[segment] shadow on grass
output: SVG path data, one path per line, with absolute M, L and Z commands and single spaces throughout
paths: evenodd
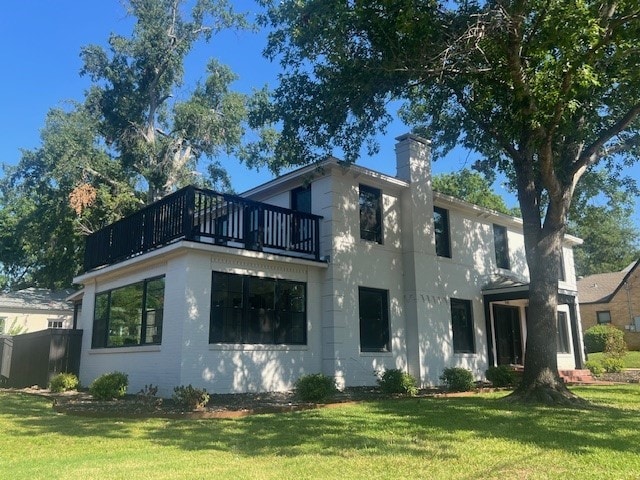
M 458 458 L 456 445 L 468 439 L 496 439 L 579 454 L 597 449 L 614 452 L 637 452 L 640 441 L 640 417 L 638 408 L 601 407 L 586 409 L 535 407 L 514 405 L 486 396 L 384 400 L 333 408 L 281 414 L 257 415 L 235 420 L 97 419 L 54 414 L 48 401 L 20 395 L 0 395 L 0 420 L 7 418 L 18 426 L 14 431 L 25 436 L 55 432 L 61 435 L 85 437 L 126 438 L 134 429 L 151 443 L 190 451 L 215 450 L 247 456 L 275 455 L 289 457 L 306 454 L 348 457 L 352 455 L 402 455 L 429 456 L 445 460 Z M 636 387 L 615 387 L 597 392 L 596 397 L 614 399 L 617 395 L 632 398 L 640 394 L 640 388 Z

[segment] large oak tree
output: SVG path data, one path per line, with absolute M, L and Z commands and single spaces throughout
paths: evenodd
M 339 149 L 347 161 L 355 161 L 364 144 L 375 151 L 375 135 L 389 123 L 389 102 L 404 101 L 403 118 L 434 141 L 435 154 L 443 154 L 458 142 L 483 154 L 485 168 L 499 168 L 514 178 L 524 224 L 525 250 L 531 278 L 524 380 L 512 398 L 553 402 L 569 401 L 572 396 L 558 376 L 555 339 L 557 295 L 561 245 L 574 192 L 584 174 L 600 162 L 609 162 L 609 169 L 635 160 L 639 145 L 640 81 L 640 6 L 636 0 L 504 0 L 500 1 L 366 0 L 281 0 L 266 3 L 265 23 L 273 28 L 265 54 L 281 61 L 283 72 L 271 100 L 252 118 L 277 125 L 280 135 L 274 143 L 274 166 L 302 163 Z

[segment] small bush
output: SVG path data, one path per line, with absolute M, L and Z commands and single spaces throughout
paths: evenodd
M 163 402 L 162 398 L 157 397 L 158 387 L 151 384 L 144 386 L 136 395 L 136 400 L 141 404 L 150 407 L 157 407 L 161 406 Z
M 116 371 L 102 375 L 93 381 L 89 387 L 89 391 L 94 398 L 102 400 L 106 400 L 123 397 L 125 395 L 128 384 L 128 376 L 124 373 Z
M 488 369 L 485 373 L 487 380 L 491 382 L 494 387 L 502 388 L 503 387 L 510 387 L 515 385 L 517 381 L 518 377 L 517 373 L 512 369 L 505 365 L 498 366 L 493 366 Z
M 445 368 L 439 378 L 444 384 L 448 391 L 459 392 L 469 391 L 474 388 L 475 385 L 472 373 L 467 369 L 455 367 L 448 368 Z
M 605 340 L 604 355 L 608 357 L 622 359 L 626 355 L 627 351 L 627 346 L 624 340 L 624 334 L 622 331 L 615 329 L 620 334 L 613 335 L 609 335 Z
M 296 393 L 300 399 L 306 402 L 320 402 L 326 400 L 336 393 L 336 388 L 335 381 L 333 378 L 320 373 L 315 374 L 303 375 L 295 382 L 295 387 Z
M 79 381 L 76 375 L 71 373 L 59 373 L 51 379 L 49 388 L 52 393 L 58 393 L 78 389 Z
M 617 373 L 621 372 L 624 368 L 624 364 L 623 360 L 619 358 L 609 357 L 605 357 L 602 361 L 602 365 L 604 369 L 607 373 Z
M 392 394 L 404 394 L 414 396 L 418 393 L 417 381 L 412 375 L 399 369 L 391 369 L 385 371 L 379 375 L 377 382 L 382 392 Z
M 175 387 L 172 397 L 175 403 L 184 409 L 189 410 L 193 410 L 203 408 L 209 402 L 210 396 L 205 389 L 201 389 L 194 387 L 190 384 L 188 385 Z
M 598 376 L 602 375 L 605 371 L 601 363 L 597 361 L 593 360 L 590 360 L 585 363 L 585 367 L 590 371 L 592 375 L 597 376 Z
M 624 343 L 624 332 L 614 327 L 607 325 L 596 325 L 584 331 L 584 341 L 585 347 L 588 353 L 603 352 L 607 344 L 607 339 L 611 337 L 615 337 L 614 344 Z

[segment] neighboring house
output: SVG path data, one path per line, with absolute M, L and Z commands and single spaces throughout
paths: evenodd
M 22 290 L 0 294 L 0 334 L 8 334 L 12 331 L 18 331 L 22 333 L 32 332 L 52 328 L 63 328 L 70 329 L 73 325 L 73 315 L 74 311 L 73 304 L 66 300 L 70 292 L 66 291 L 53 292 L 46 289 L 29 288 Z
M 404 134 L 396 145 L 397 177 L 330 159 L 281 176 L 238 197 L 187 187 L 88 237 L 84 273 L 74 280 L 84 286 L 83 307 L 78 326 L 84 330 L 80 380 L 85 385 L 103 373 L 116 370 L 128 373 L 132 392 L 150 383 L 159 386 L 161 395 L 170 395 L 174 386 L 191 384 L 214 393 L 289 390 L 300 375 L 321 372 L 335 378 L 339 386 L 376 385 L 376 372 L 396 368 L 411 372 L 422 386 L 438 384 L 444 367 L 465 367 L 479 380 L 490 365 L 522 364 L 525 354 L 528 283 L 521 221 L 432 191 L 428 140 Z M 558 360 L 560 369 L 581 368 L 584 362 L 572 250 L 581 240 L 567 235 L 563 249 L 565 277 L 560 281 Z
M 630 350 L 640 350 L 640 259 L 621 271 L 587 276 L 578 281 L 581 318 L 584 330 L 598 324 L 607 324 L 618 328 L 624 331 L 624 338 Z

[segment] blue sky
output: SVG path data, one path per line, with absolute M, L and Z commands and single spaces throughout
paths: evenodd
M 88 78 L 79 76 L 81 65 L 79 54 L 81 47 L 88 44 L 104 44 L 111 32 L 129 34 L 132 23 L 119 0 L 5 0 L 0 18 L 0 65 L 4 66 L 0 80 L 0 164 L 14 165 L 20 160 L 20 149 L 33 149 L 39 145 L 39 132 L 44 124 L 45 115 L 50 108 L 63 105 L 68 100 L 82 100 L 84 91 L 89 85 Z M 263 58 L 261 53 L 266 41 L 266 32 L 223 32 L 207 44 L 199 44 L 189 57 L 185 66 L 185 82 L 181 92 L 186 96 L 199 79 L 203 78 L 207 61 L 212 56 L 229 66 L 241 78 L 233 85 L 236 90 L 248 93 L 267 84 L 274 86 L 279 67 Z M 373 158 L 363 158 L 357 163 L 395 176 L 394 138 L 408 131 L 407 127 L 397 120 L 389 127 L 385 136 L 380 138 L 381 152 Z M 235 191 L 244 191 L 270 179 L 271 175 L 266 169 L 258 172 L 246 170 L 235 158 L 223 158 L 222 161 L 229 171 Z M 455 171 L 470 166 L 477 157 L 463 150 L 456 150 L 446 158 L 435 162 L 433 168 L 434 174 Z M 255 3 L 251 0 L 234 0 L 238 11 L 255 11 Z M 494 189 L 512 206 L 516 205 L 516 199 L 498 184 Z M 640 215 L 637 207 L 634 222 L 640 226 Z M 640 171 L 637 165 L 633 171 Z

